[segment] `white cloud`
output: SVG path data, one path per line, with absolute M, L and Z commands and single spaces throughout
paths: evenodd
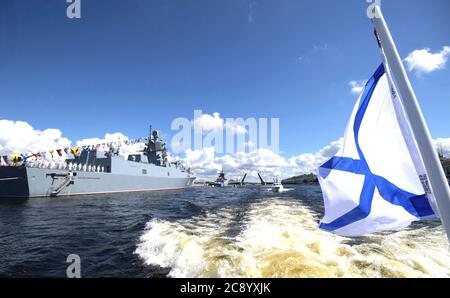
M 275 153 L 268 149 L 256 149 L 249 153 L 245 153 L 241 152 L 233 154 L 228 154 L 221 156 L 216 156 L 214 147 L 207 147 L 200 150 L 187 150 L 183 159 L 198 176 L 210 178 L 214 178 L 221 169 L 224 169 L 228 176 L 242 176 L 244 172 L 254 176 L 259 172 L 269 178 L 277 176 L 281 177 L 286 176 L 286 172 L 289 170 L 290 164 L 285 158 Z
M 432 72 L 440 69 L 444 69 L 447 61 L 450 54 L 450 47 L 445 45 L 440 52 L 432 53 L 430 49 L 427 48 L 413 51 L 404 60 L 407 64 L 409 72 L 415 72 L 418 76 Z
M 32 152 L 50 150 L 70 146 L 71 142 L 69 139 L 62 137 L 62 132 L 58 129 L 47 129 L 43 131 L 37 130 L 26 122 L 20 121 L 0 120 L 0 154 L 5 155 L 13 153 L 30 153 Z
M 300 156 L 293 157 L 289 160 L 293 168 L 295 173 L 300 175 L 303 174 L 307 174 L 314 173 L 318 167 L 327 161 L 337 153 L 341 149 L 343 141 L 343 138 L 338 139 L 340 140 L 335 141 L 319 150 L 318 152 L 314 153 L 307 153 L 299 155 Z
M 58 129 L 46 129 L 42 131 L 35 129 L 29 124 L 23 121 L 0 120 L 0 155 L 7 155 L 13 153 L 32 153 L 60 149 L 68 147 L 72 145 L 72 143 L 69 139 L 62 137 L 62 132 Z M 76 146 L 91 145 L 95 145 L 105 143 L 130 140 L 127 136 L 119 132 L 117 133 L 106 133 L 103 139 L 95 138 L 84 139 L 76 142 Z M 120 153 L 121 155 L 126 157 L 130 154 L 135 154 L 144 148 L 145 144 L 139 143 L 127 145 L 122 142 Z
M 194 150 L 188 149 L 185 153 L 185 157 L 182 159 L 187 162 L 192 169 L 200 174 L 209 175 L 215 174 L 215 172 L 221 169 L 221 165 L 217 162 L 216 163 L 215 151 L 214 147 L 209 147 L 199 150 Z
M 245 134 L 247 131 L 244 126 L 241 125 L 235 121 L 226 121 L 222 118 L 218 112 L 216 112 L 211 115 L 209 114 L 203 114 L 192 121 L 193 126 L 197 130 L 201 130 L 205 134 L 213 133 L 222 131 L 225 129 L 230 132 L 236 134 Z
M 227 121 L 225 125 L 225 129 L 226 128 L 228 132 L 235 134 L 245 134 L 247 133 L 247 129 L 243 126 L 239 124 L 234 121 Z
M 342 139 L 340 139 L 314 153 L 307 153 L 287 159 L 281 155 L 273 152 L 267 149 L 258 149 L 248 153 L 241 152 L 222 156 L 217 156 L 213 147 L 204 148 L 196 151 L 188 150 L 185 155 L 184 161 L 189 164 L 197 176 L 210 179 L 214 179 L 218 172 L 223 168 L 228 176 L 233 177 L 242 177 L 243 173 L 247 173 L 251 176 L 256 177 L 258 171 L 267 181 L 276 177 L 281 179 L 297 175 L 314 173 L 317 167 L 324 163 L 338 152 L 342 145 Z
M 245 143 L 245 147 L 249 149 L 257 147 L 256 146 L 256 144 L 254 142 L 250 141 L 246 142 Z
M 348 83 L 351 88 L 351 93 L 354 94 L 359 95 L 363 90 L 366 83 L 366 81 L 362 80 L 353 80 Z
M 217 130 L 222 130 L 224 126 L 224 120 L 221 118 L 219 113 L 216 112 L 212 114 L 214 115 L 204 114 L 203 114 L 199 117 L 193 120 L 193 124 L 195 129 L 197 130 L 201 130 L 205 133 L 209 133 L 219 131 Z

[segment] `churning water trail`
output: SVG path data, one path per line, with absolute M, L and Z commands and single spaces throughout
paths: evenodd
M 136 252 L 146 265 L 155 265 L 171 269 L 167 275 L 174 277 L 425 277 L 429 276 L 442 277 L 450 276 L 450 253 L 445 234 L 440 225 L 433 223 L 417 225 L 412 229 L 394 233 L 387 233 L 356 239 L 343 238 L 317 229 L 320 211 L 320 197 L 303 199 L 306 189 L 301 187 L 296 190 L 296 194 L 289 194 L 285 196 L 268 195 L 252 202 L 245 208 L 245 212 L 239 219 L 235 216 L 239 211 L 241 205 L 227 206 L 187 219 L 173 221 L 154 219 L 148 222 L 138 244 Z M 242 226 L 240 232 L 232 237 L 227 229 L 236 225 Z

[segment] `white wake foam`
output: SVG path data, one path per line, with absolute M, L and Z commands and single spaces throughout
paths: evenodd
M 444 232 L 441 228 L 425 228 L 369 237 L 359 244 L 350 244 L 349 239 L 330 234 L 317 229 L 317 216 L 299 202 L 285 201 L 278 198 L 272 198 L 252 205 L 246 216 L 242 230 L 237 237 L 227 237 L 223 235 L 227 226 L 234 222 L 233 209 L 225 208 L 205 216 L 182 221 L 174 222 L 154 219 L 149 222 L 139 242 L 136 252 L 146 264 L 170 268 L 169 276 L 176 277 L 429 277 L 450 277 L 450 252 Z

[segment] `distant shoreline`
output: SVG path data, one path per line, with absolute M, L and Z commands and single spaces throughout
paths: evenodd
M 304 175 L 296 176 L 286 179 L 282 180 L 282 184 L 291 185 L 318 185 L 319 183 L 316 175 L 314 174 L 307 174 L 309 175 Z

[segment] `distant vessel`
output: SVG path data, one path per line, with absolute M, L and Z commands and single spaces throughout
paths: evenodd
M 213 182 L 208 182 L 208 185 L 214 187 L 224 187 L 228 185 L 228 181 L 225 177 L 225 172 L 224 174 L 223 168 L 219 174 L 218 178 Z
M 274 192 L 284 192 L 285 190 L 281 182 L 278 181 L 278 179 L 276 179 L 272 186 L 271 190 Z
M 118 151 L 100 154 L 100 151 L 88 149 L 82 151 L 80 155 L 72 159 L 66 159 L 64 165 L 54 168 L 36 164 L 26 164 L 19 166 L 8 166 L 0 167 L 0 198 L 18 198 L 94 194 L 180 189 L 191 186 L 195 177 L 178 163 L 171 163 L 168 158 L 170 155 L 161 139 L 159 131 L 151 131 L 146 147 L 141 153 L 128 155 L 128 161 L 118 155 Z

